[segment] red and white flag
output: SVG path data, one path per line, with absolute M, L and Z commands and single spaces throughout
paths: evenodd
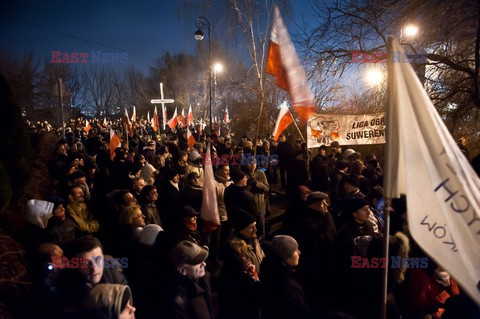
M 181 113 L 179 117 L 180 117 L 180 121 L 182 125 L 182 127 L 185 127 L 186 123 L 186 121 L 184 113 L 184 109 L 183 107 Z
M 110 128 L 110 157 L 112 161 L 116 155 L 115 153 L 115 149 L 121 146 L 121 142 L 120 139 L 113 129 Z
M 408 63 L 389 61 L 388 67 L 387 132 L 384 198 L 395 198 L 405 193 L 407 200 L 407 214 L 410 233 L 423 250 L 450 274 L 457 281 L 476 303 L 480 305 L 480 184 L 480 180 L 467 159 L 461 151 L 428 96 L 412 66 Z M 403 51 L 395 39 L 389 37 L 387 43 L 389 53 Z
M 135 122 L 136 122 L 136 108 L 137 107 L 133 106 L 133 111 L 131 119 L 132 123 Z
M 178 124 L 177 113 L 177 109 L 176 107 L 174 113 L 172 117 L 168 122 L 169 123 L 167 123 L 171 130 L 175 129 Z
M 85 130 L 87 134 L 88 134 L 90 130 L 92 127 L 89 121 L 88 120 L 88 119 L 85 120 L 86 122 Z
M 157 107 L 155 104 L 154 115 L 153 113 L 152 123 L 153 121 L 152 126 L 154 131 L 157 132 L 159 131 L 159 121 L 158 116 Z
M 131 123 L 129 118 L 127 109 L 125 107 L 125 121 L 126 127 L 128 134 L 129 137 L 133 137 L 133 132 L 132 123 Z
M 224 122 L 225 124 L 229 124 L 230 122 L 228 110 L 228 108 L 226 108 L 224 114 Z
M 313 94 L 308 86 L 306 74 L 297 55 L 295 48 L 291 40 L 287 29 L 281 17 L 279 9 L 275 5 L 274 12 L 274 16 L 267 60 L 266 65 L 266 73 L 273 75 L 275 78 L 275 83 L 281 88 L 285 90 L 289 93 L 292 105 L 302 121 L 308 120 L 309 116 L 315 112 L 315 100 Z
M 187 128 L 187 139 L 189 150 L 194 147 L 194 146 L 196 142 L 195 138 L 194 137 L 189 128 L 188 126 Z
M 193 114 L 192 109 L 190 104 L 188 113 L 187 118 L 187 126 L 191 126 L 190 125 L 193 121 Z
M 283 131 L 293 122 L 293 118 L 288 108 L 287 102 L 283 102 L 280 107 L 280 111 L 273 131 L 274 140 L 277 141 Z
M 220 225 L 219 213 L 218 211 L 215 181 L 212 164 L 211 155 L 211 143 L 208 143 L 206 153 L 204 167 L 204 176 L 203 195 L 201 211 L 201 217 L 205 223 L 204 224 L 204 229 L 208 232 L 213 230 Z

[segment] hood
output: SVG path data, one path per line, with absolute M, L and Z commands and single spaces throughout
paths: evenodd
M 88 312 L 94 314 L 93 318 L 117 318 L 125 306 L 128 300 L 133 304 L 132 295 L 129 286 L 117 284 L 97 284 L 87 294 L 84 299 L 82 309 Z
M 44 229 L 47 227 L 48 221 L 53 215 L 54 203 L 47 201 L 35 199 L 30 199 L 27 203 L 26 207 L 27 221 L 32 224 Z

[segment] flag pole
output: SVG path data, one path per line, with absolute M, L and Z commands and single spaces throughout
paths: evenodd
M 384 223 L 383 246 L 383 256 L 386 261 L 385 263 L 386 267 L 382 269 L 382 293 L 381 314 L 380 319 L 387 319 L 387 308 L 388 286 L 388 280 L 389 258 L 389 247 L 390 225 L 391 198 L 386 198 L 383 209 L 384 213 Z
M 257 125 L 255 138 L 254 151 L 253 149 L 254 155 L 253 153 L 254 158 L 256 156 L 258 140 L 258 137 L 260 125 L 261 116 L 262 116 L 264 102 L 262 98 L 260 105 L 260 110 L 259 115 L 257 121 Z
M 288 111 L 292 117 L 293 121 L 294 124 L 297 130 L 303 141 L 303 142 L 307 142 L 306 141 L 298 126 L 292 113 L 291 112 L 289 107 L 288 110 Z

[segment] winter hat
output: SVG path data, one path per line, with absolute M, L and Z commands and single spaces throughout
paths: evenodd
M 342 158 L 345 159 L 347 159 L 352 155 L 356 153 L 353 149 L 346 149 L 343 153 L 343 154 Z
M 192 162 L 196 162 L 200 157 L 201 159 L 201 156 L 198 151 L 199 150 L 193 149 L 192 150 L 189 154 L 189 158 L 188 159 Z
M 232 223 L 232 227 L 237 230 L 240 231 L 242 230 L 253 223 L 256 222 L 256 218 L 251 214 L 244 210 L 236 206 L 233 210 L 232 215 L 230 219 Z
M 182 217 L 189 217 L 198 216 L 200 213 L 196 211 L 190 206 L 184 206 L 179 212 L 179 216 Z
M 128 285 L 114 284 L 97 284 L 88 292 L 83 301 L 82 309 L 94 316 L 87 316 L 93 318 L 117 318 L 126 306 L 129 300 L 131 304 L 133 303 L 131 290 Z
M 208 256 L 208 250 L 190 241 L 185 240 L 178 243 L 174 248 L 171 253 L 172 260 L 175 266 L 176 265 L 183 263 L 191 265 L 195 265 L 199 264 L 204 261 L 205 261 Z
M 321 201 L 329 197 L 328 196 L 326 193 L 325 193 L 317 191 L 318 192 L 313 192 L 308 195 L 307 200 L 307 206 L 308 206 L 319 201 Z
M 231 172 L 230 170 L 230 175 L 233 182 L 236 183 L 243 179 L 246 175 L 242 171 L 237 168 L 232 168 Z
M 329 145 L 332 147 L 339 147 L 340 146 L 338 141 L 334 141 Z
M 284 260 L 286 260 L 290 258 L 298 248 L 298 244 L 297 242 L 293 237 L 285 235 L 278 235 L 273 237 L 271 247 L 272 251 L 282 258 Z
M 165 179 L 168 181 L 172 180 L 177 174 L 178 176 L 178 172 L 173 168 L 168 168 L 165 172 Z
M 349 174 L 344 177 L 343 176 L 342 183 L 347 183 L 353 186 L 358 188 L 359 186 L 359 180 L 357 175 L 353 174 Z
M 153 246 L 156 240 L 157 236 L 159 232 L 163 231 L 162 227 L 158 225 L 154 224 L 151 224 L 144 226 L 142 231 L 140 235 L 140 243 L 151 246 Z
M 54 203 L 47 201 L 35 199 L 30 199 L 27 203 L 26 207 L 27 221 L 32 224 L 44 229 L 47 227 L 48 221 L 53 215 Z
M 368 201 L 367 201 L 363 198 L 351 198 L 347 203 L 346 207 L 346 211 L 348 214 L 352 214 L 354 212 L 365 206 L 369 205 Z
M 65 204 L 65 203 L 64 199 L 58 196 L 54 195 L 51 195 L 47 197 L 46 196 L 45 201 L 46 201 L 50 202 L 54 204 L 52 211 L 56 209 L 60 204 Z

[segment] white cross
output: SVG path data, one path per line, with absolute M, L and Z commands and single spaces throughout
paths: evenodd
M 163 87 L 163 83 L 160 83 L 160 91 L 161 99 L 153 99 L 151 100 L 151 104 L 161 104 L 162 106 L 161 110 L 162 108 L 163 127 L 164 125 L 163 129 L 165 130 L 165 108 L 165 104 L 168 103 L 174 103 L 174 99 L 166 99 L 164 98 Z

